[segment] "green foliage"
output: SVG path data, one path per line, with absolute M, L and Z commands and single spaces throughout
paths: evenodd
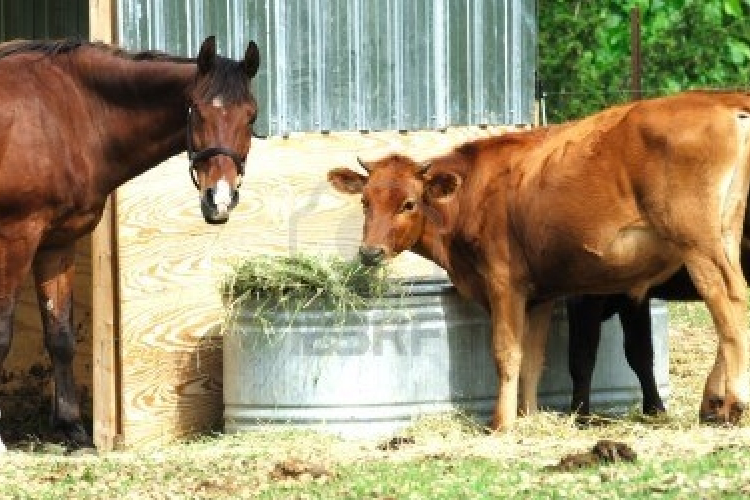
M 642 85 L 644 96 L 662 95 L 693 88 L 747 88 L 750 80 L 750 0 L 579 0 L 568 2 L 539 2 L 539 71 L 547 96 L 547 112 L 550 122 L 559 122 L 584 116 L 610 105 L 629 100 L 631 96 L 630 15 L 632 7 L 639 7 L 641 15 Z

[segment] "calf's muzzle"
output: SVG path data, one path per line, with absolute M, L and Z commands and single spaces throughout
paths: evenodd
M 361 246 L 359 250 L 360 259 L 363 264 L 369 266 L 376 266 L 382 264 L 385 259 L 386 253 L 384 248 L 376 246 Z

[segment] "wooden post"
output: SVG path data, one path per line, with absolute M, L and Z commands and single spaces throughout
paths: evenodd
M 640 17 L 640 11 L 638 7 L 631 8 L 631 100 L 642 99 L 641 76 L 642 69 L 641 50 Z
M 119 329 L 118 318 L 119 314 L 116 239 L 117 229 L 115 192 L 107 200 L 102 218 L 92 235 L 92 247 L 91 251 L 93 294 L 92 306 L 93 338 L 93 410 L 94 422 L 93 437 L 96 447 L 103 452 L 114 449 L 121 427 L 119 397 Z M 116 0 L 89 0 L 90 40 L 112 43 L 116 41 Z

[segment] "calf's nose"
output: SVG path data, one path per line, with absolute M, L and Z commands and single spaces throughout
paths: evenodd
M 359 250 L 360 259 L 364 265 L 370 266 L 374 266 L 378 265 L 382 263 L 385 257 L 385 251 L 382 247 L 372 246 L 361 246 Z

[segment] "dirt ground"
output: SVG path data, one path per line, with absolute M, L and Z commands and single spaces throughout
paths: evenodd
M 556 463 L 562 455 L 588 449 L 599 439 L 613 439 L 629 443 L 641 459 L 660 459 L 705 453 L 723 446 L 750 445 L 750 425 L 730 428 L 699 425 L 697 419 L 698 408 L 704 380 L 716 352 L 716 337 L 707 321 L 703 304 L 684 304 L 671 308 L 669 333 L 671 394 L 667 402 L 668 416 L 656 419 L 644 419 L 634 407 L 632 414 L 600 421 L 599 425 L 581 427 L 571 415 L 547 412 L 519 419 L 514 431 L 502 434 L 487 434 L 480 424 L 460 415 L 433 416 L 418 421 L 398 436 L 407 436 L 394 454 L 392 449 L 383 449 L 383 439 L 351 440 L 312 432 L 264 431 L 208 439 L 209 445 L 198 452 L 206 458 L 221 456 L 226 450 L 247 445 L 267 458 L 267 466 L 291 458 L 326 464 L 338 464 L 381 459 L 408 460 L 421 456 L 482 457 L 522 461 L 543 466 Z M 60 452 L 59 437 L 36 425 L 36 432 L 18 432 L 2 435 L 9 449 L 37 451 L 52 443 L 51 449 Z M 160 453 L 182 453 L 180 445 L 161 449 Z M 131 452 L 120 452 L 122 457 Z

